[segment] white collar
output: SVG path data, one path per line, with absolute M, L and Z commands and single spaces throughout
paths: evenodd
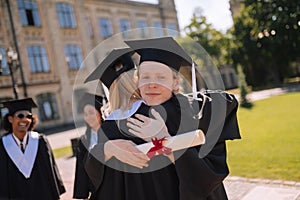
M 25 150 L 28 143 L 27 139 L 28 137 L 28 133 L 27 131 L 24 137 L 22 142 L 21 142 L 19 138 L 18 139 L 14 133 L 12 133 L 12 137 L 13 136 L 15 141 L 20 148 L 21 144 L 22 143 Z
M 119 120 L 126 119 L 131 116 L 138 110 L 142 103 L 146 104 L 145 103 L 143 100 L 137 100 L 139 101 L 135 101 L 132 105 L 132 107 L 128 110 L 122 111 L 124 110 L 118 109 L 116 110 L 111 113 L 105 120 L 105 121 L 108 120 Z
M 90 149 L 96 144 L 98 143 L 98 136 L 97 132 L 92 129 L 91 130 L 90 140 L 89 149 Z
M 12 134 L 7 135 L 2 138 L 4 147 L 11 160 L 12 160 L 21 173 L 23 174 L 25 178 L 29 178 L 36 158 L 38 147 L 38 134 L 37 132 L 29 131 L 27 135 L 28 135 L 28 143 L 24 153 L 21 150 L 13 138 Z

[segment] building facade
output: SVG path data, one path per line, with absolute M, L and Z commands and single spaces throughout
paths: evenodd
M 80 94 L 84 92 L 84 87 L 74 91 L 74 83 L 82 62 L 99 43 L 113 35 L 123 32 L 122 36 L 125 40 L 128 36 L 126 30 L 139 28 L 138 37 L 161 36 L 165 34 L 160 31 L 148 32 L 144 27 L 168 28 L 165 30 L 175 30 L 173 34 L 180 32 L 174 0 L 159 0 L 157 4 L 144 3 L 125 0 L 22 0 L 14 1 L 0 0 L 0 45 L 1 63 L 0 90 L 0 100 L 15 99 L 12 87 L 12 80 L 16 82 L 18 98 L 31 97 L 38 103 L 38 110 L 33 112 L 38 115 L 40 120 L 38 128 L 48 128 L 73 123 L 73 114 L 83 115 L 79 113 L 72 113 L 72 100 L 73 92 Z M 18 53 L 17 64 L 9 64 L 6 48 L 11 47 Z M 0 117 L 6 113 L 6 109 L 1 109 Z M 10 76 L 13 71 L 15 76 Z

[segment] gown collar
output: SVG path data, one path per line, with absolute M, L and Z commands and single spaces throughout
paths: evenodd
M 130 117 L 138 110 L 142 103 L 146 104 L 145 103 L 143 100 L 137 100 L 139 101 L 135 101 L 132 105 L 132 107 L 128 110 L 122 111 L 124 110 L 118 109 L 116 110 L 111 113 L 105 120 L 117 120 L 128 119 L 126 118 Z
M 25 178 L 29 178 L 31 174 L 36 157 L 38 148 L 38 134 L 37 132 L 29 131 L 28 134 L 28 143 L 24 153 L 21 150 L 15 141 L 12 134 L 9 134 L 3 137 L 3 144 L 6 151 L 10 158 L 19 170 L 24 176 Z

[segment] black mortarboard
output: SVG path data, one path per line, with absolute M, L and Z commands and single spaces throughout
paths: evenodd
M 134 50 L 141 56 L 140 59 L 140 63 L 144 62 L 145 61 L 154 61 L 162 63 L 172 68 L 177 71 L 179 71 L 181 65 L 182 66 L 187 66 L 192 65 L 192 59 L 176 41 L 171 37 L 159 37 L 161 38 L 156 38 L 137 40 L 131 40 L 125 41 L 126 44 Z
M 100 108 L 102 107 L 103 103 L 102 104 L 103 100 L 104 97 L 97 95 L 89 93 L 85 93 L 81 98 L 79 102 L 80 109 L 83 110 L 85 105 L 87 105 L 88 104 L 94 106 L 100 113 Z
M 8 108 L 10 114 L 14 114 L 17 111 L 22 110 L 26 110 L 31 112 L 32 108 L 36 108 L 37 106 L 35 102 L 34 102 L 32 98 L 24 98 L 26 99 L 21 99 L 8 101 L 2 102 L 3 106 L 7 108 Z
M 91 81 L 95 80 L 100 79 L 104 85 L 108 88 L 109 88 L 115 79 L 119 77 L 122 73 L 130 70 L 134 68 L 135 66 L 133 61 L 131 57 L 131 53 L 134 51 L 130 48 L 120 48 L 118 49 L 113 49 L 106 57 L 89 76 L 86 78 L 85 83 Z M 122 64 L 122 68 L 116 70 L 116 66 L 120 64 Z

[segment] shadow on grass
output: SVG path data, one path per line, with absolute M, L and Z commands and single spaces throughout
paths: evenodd
M 253 103 L 249 102 L 243 102 L 245 103 L 241 103 L 240 106 L 247 109 L 253 109 L 251 108 L 255 105 Z

